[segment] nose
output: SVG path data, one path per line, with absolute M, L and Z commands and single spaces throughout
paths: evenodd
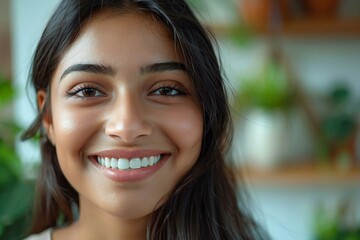
M 139 138 L 151 135 L 152 131 L 152 128 L 148 118 L 148 115 L 142 102 L 139 98 L 130 93 L 126 93 L 114 100 L 110 106 L 105 126 L 105 133 L 109 136 L 117 140 L 120 140 L 125 143 L 130 144 L 135 142 Z

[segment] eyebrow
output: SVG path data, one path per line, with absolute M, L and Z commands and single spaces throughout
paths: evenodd
M 60 79 L 61 80 L 65 77 L 71 73 L 76 72 L 85 72 L 99 74 L 114 76 L 116 72 L 112 67 L 99 64 L 75 64 L 66 69 L 61 76 Z
M 186 67 L 183 63 L 175 62 L 165 62 L 161 63 L 157 63 L 148 65 L 140 68 L 140 73 L 142 74 L 146 74 L 159 72 L 172 71 L 181 70 L 179 71 L 183 71 L 187 72 Z
M 115 69 L 110 66 L 106 66 L 101 64 L 74 64 L 67 68 L 63 73 L 60 78 L 60 81 L 64 78 L 71 73 L 76 72 L 85 72 L 99 74 L 114 76 L 116 73 Z M 186 71 L 186 67 L 183 63 L 175 62 L 165 62 L 161 63 L 156 63 L 140 67 L 140 72 L 142 75 L 152 73 L 170 71 L 174 71 L 178 70 L 187 72 Z

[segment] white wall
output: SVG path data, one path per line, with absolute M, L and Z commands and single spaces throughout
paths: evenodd
M 315 224 L 315 219 L 319 210 L 324 206 L 327 217 L 334 217 L 339 205 L 345 201 L 349 201 L 353 216 L 351 216 L 350 222 L 356 222 L 358 227 L 360 223 L 360 208 L 358 204 L 360 201 L 360 190 L 356 183 L 352 184 L 339 184 L 335 185 L 327 184 L 319 184 L 315 183 L 312 186 L 299 184 L 284 184 L 280 186 L 270 185 L 256 186 L 250 185 L 251 191 L 251 195 L 254 201 L 254 214 L 268 231 L 274 240 L 309 240 L 314 239 L 313 235 Z
M 15 118 L 21 126 L 25 128 L 28 127 L 35 117 L 35 107 L 33 91 L 30 91 L 30 87 L 25 88 L 27 81 L 31 60 L 36 44 L 47 21 L 54 7 L 59 0 L 36 0 L 31 1 L 23 0 L 12 0 L 11 3 L 12 52 L 13 56 L 12 61 L 14 82 L 18 95 L 18 96 L 15 102 Z M 25 166 L 26 172 L 31 170 L 27 168 L 33 162 L 39 160 L 38 148 L 33 146 L 32 142 L 29 141 L 25 142 L 17 142 L 17 148 Z M 32 102 L 32 105 L 29 100 L 30 98 Z

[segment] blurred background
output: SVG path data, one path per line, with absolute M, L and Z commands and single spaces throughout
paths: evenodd
M 325 240 L 340 239 L 351 240 L 360 239 L 360 83 L 360 0 L 190 0 L 200 18 L 211 29 L 218 40 L 223 69 L 227 77 L 235 127 L 234 140 L 228 162 L 243 179 L 239 180 L 239 189 L 243 186 L 244 179 L 249 190 L 254 215 L 275 240 Z M 39 160 L 36 140 L 23 143 L 18 140 L 19 132 L 28 126 L 34 118 L 35 107 L 31 90 L 25 90 L 32 53 L 46 22 L 59 0 L 0 0 L 0 239 L 20 239 L 29 219 L 29 212 Z

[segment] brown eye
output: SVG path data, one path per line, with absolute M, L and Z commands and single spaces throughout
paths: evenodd
M 80 92 L 82 92 L 82 96 L 85 97 L 95 97 L 97 94 L 97 90 L 92 88 L 88 88 L 84 89 Z
M 67 96 L 70 97 L 88 98 L 97 97 L 102 97 L 106 96 L 104 93 L 95 88 L 91 87 L 79 87 L 71 91 L 67 92 Z
M 157 89 L 151 93 L 151 95 L 155 95 L 168 96 L 173 96 L 186 95 L 184 91 L 181 90 L 174 87 L 162 87 L 158 89 Z

